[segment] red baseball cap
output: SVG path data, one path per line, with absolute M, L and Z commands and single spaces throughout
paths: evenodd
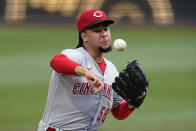
M 92 10 L 87 10 L 83 12 L 82 13 L 79 17 L 77 21 L 77 26 L 78 32 L 80 32 L 87 28 L 88 28 L 100 23 L 105 23 L 112 24 L 115 22 L 112 20 L 108 20 L 106 17 L 106 16 L 105 12 L 97 9 L 90 9 Z

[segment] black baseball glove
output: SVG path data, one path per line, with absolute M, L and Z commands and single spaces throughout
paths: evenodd
M 128 102 L 128 104 L 133 106 L 137 108 L 142 104 L 144 99 L 146 95 L 146 88 L 148 87 L 149 83 L 149 82 L 146 77 L 144 73 L 137 60 L 135 60 L 133 61 L 127 65 L 126 69 L 121 72 L 120 72 L 119 76 L 115 78 L 115 82 L 112 84 L 112 88 L 113 88 L 115 92 Z

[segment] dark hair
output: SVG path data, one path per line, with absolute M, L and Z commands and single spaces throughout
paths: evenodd
M 76 47 L 76 48 L 83 47 L 83 41 L 79 32 L 79 42 L 77 46 Z

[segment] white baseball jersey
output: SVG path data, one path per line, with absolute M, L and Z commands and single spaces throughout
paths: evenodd
M 40 122 L 38 131 L 45 131 L 49 127 L 55 128 L 58 131 L 94 131 L 98 129 L 104 121 L 106 117 L 112 108 L 116 107 L 120 104 L 123 99 L 118 95 L 114 92 L 111 85 L 114 80 L 117 75 L 118 77 L 118 72 L 115 66 L 109 61 L 105 59 L 106 66 L 104 76 L 103 75 L 99 67 L 96 62 L 83 47 L 75 49 L 67 49 L 61 52 L 61 53 L 66 55 L 70 59 L 93 72 L 97 74 L 103 79 L 104 83 L 104 87 L 102 91 L 98 94 L 94 94 L 94 88 L 87 83 L 87 79 L 83 76 L 65 75 L 54 71 L 51 80 L 48 95 L 47 102 L 42 120 Z

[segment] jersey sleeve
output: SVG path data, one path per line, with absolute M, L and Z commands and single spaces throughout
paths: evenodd
M 113 116 L 117 119 L 119 120 L 123 120 L 127 118 L 135 109 L 131 110 L 129 110 L 128 105 L 128 103 L 124 100 L 120 103 L 121 104 L 116 107 L 114 109 L 113 107 L 111 111 Z
M 82 60 L 82 54 L 77 51 L 78 50 L 72 49 L 67 49 L 63 51 L 59 54 L 56 54 L 53 58 L 50 63 L 50 65 L 56 72 L 66 75 L 78 75 L 75 72 L 75 67 L 80 65 L 80 64 Z
M 120 104 L 123 100 L 124 99 L 120 96 L 115 92 L 114 91 L 113 98 L 113 104 L 112 108 L 115 108 L 120 105 Z
M 83 54 L 78 51 L 76 50 L 78 49 L 68 49 L 64 50 L 60 53 L 66 55 L 68 58 L 75 62 L 79 64 L 81 64 L 84 56 L 83 55 Z
M 66 56 L 67 55 L 61 54 L 56 54 L 53 58 L 50 63 L 50 65 L 56 72 L 67 75 L 77 75 L 75 71 L 75 67 L 78 66 L 79 66 L 79 64 L 73 61 Z
M 112 108 L 114 108 L 120 105 L 120 104 L 123 100 L 124 99 L 120 96 L 114 91 L 113 96 L 113 104 Z M 116 78 L 119 74 L 114 64 L 109 61 L 108 63 L 110 64 L 112 72 L 112 75 L 110 76 L 114 77 L 112 79 L 112 84 L 115 80 L 115 76 Z

